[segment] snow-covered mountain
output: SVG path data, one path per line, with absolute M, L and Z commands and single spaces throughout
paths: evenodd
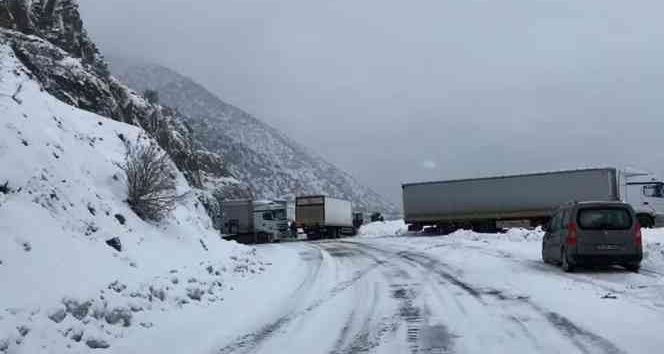
M 193 128 L 204 147 L 223 156 L 229 170 L 233 175 L 250 186 L 258 197 L 267 199 L 290 198 L 296 195 L 311 194 L 325 194 L 336 197 L 352 200 L 356 208 L 366 211 L 380 211 L 392 214 L 398 212 L 398 208 L 370 189 L 360 184 L 351 176 L 306 148 L 295 142 L 274 128 L 236 107 L 226 103 L 193 80 L 165 67 L 149 63 L 119 59 L 111 59 L 111 72 L 136 90 L 158 90 L 160 101 L 170 106 L 175 107 L 187 117 L 187 123 Z
M 186 178 L 190 185 L 200 190 L 199 196 L 218 226 L 220 221 L 219 199 L 251 196 L 249 188 L 233 177 L 225 166 L 222 156 L 208 151 L 197 142 L 191 129 L 178 111 L 161 105 L 151 103 L 112 76 L 103 57 L 85 31 L 76 0 L 12 0 L 0 2 L 0 41 L 9 44 L 18 59 L 30 72 L 31 78 L 39 82 L 43 89 L 66 104 L 142 128 L 166 151 Z
M 118 343 L 128 340 L 133 336 L 144 336 L 173 321 L 165 314 L 173 313 L 180 318 L 217 305 L 240 280 L 264 269 L 251 248 L 222 240 L 198 197 L 199 193 L 180 170 L 174 170 L 174 178 L 179 196 L 171 215 L 162 222 L 147 222 L 139 218 L 126 203 L 127 191 L 120 166 L 125 154 L 124 141 L 154 141 L 142 127 L 116 121 L 76 107 L 50 94 L 40 77 L 45 79 L 47 66 L 28 66 L 21 56 L 21 45 L 34 45 L 43 55 L 54 53 L 52 70 L 67 67 L 71 73 L 87 74 L 84 59 L 74 57 L 36 36 L 28 36 L 5 28 L 0 31 L 0 192 L 0 353 L 85 353 L 104 349 L 108 352 L 126 353 Z

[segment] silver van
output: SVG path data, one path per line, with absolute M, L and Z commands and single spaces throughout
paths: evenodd
M 642 244 L 641 227 L 632 208 L 629 204 L 618 202 L 582 202 L 568 204 L 556 211 L 545 228 L 545 233 L 542 244 L 542 259 L 548 263 L 560 264 L 565 272 L 572 272 L 576 266 L 589 265 L 620 265 L 631 271 L 638 272 L 643 255 Z

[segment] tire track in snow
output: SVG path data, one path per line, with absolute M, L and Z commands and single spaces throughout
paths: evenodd
M 364 353 L 369 352 L 381 344 L 384 336 L 390 333 L 394 333 L 398 328 L 397 316 L 383 316 L 377 321 L 378 312 L 375 305 L 380 301 L 379 285 L 378 281 L 373 283 L 374 288 L 372 306 L 368 314 L 362 319 L 354 318 L 358 309 L 354 309 L 352 314 L 348 319 L 340 334 L 338 339 L 333 349 L 330 353 Z M 395 278 L 399 278 L 399 283 L 410 280 L 410 276 L 407 272 L 396 265 L 385 259 L 374 255 L 352 244 L 345 242 L 340 242 L 333 245 L 330 249 L 335 250 L 330 254 L 343 256 L 351 254 L 358 259 L 366 259 L 378 265 L 387 284 L 391 286 Z M 357 332 L 351 333 L 352 324 L 362 320 L 362 324 Z
M 597 353 L 619 354 L 626 353 L 617 347 L 611 342 L 605 338 L 584 329 L 578 326 L 565 317 L 555 312 L 548 312 L 540 310 L 545 316 L 548 321 L 559 330 L 568 336 L 572 341 L 576 347 L 584 353 L 592 353 L 597 352 L 596 349 L 601 350 Z M 537 308 L 534 304 L 533 307 Z
M 495 289 L 490 289 L 481 291 L 465 282 L 448 272 L 441 269 L 447 265 L 430 256 L 423 254 L 406 251 L 399 253 L 405 258 L 418 263 L 423 267 L 432 269 L 433 272 L 439 275 L 477 299 L 481 303 L 486 306 L 487 304 L 481 297 L 486 296 L 493 297 L 500 301 L 511 300 L 516 300 L 521 301 L 529 306 L 534 310 L 545 318 L 549 323 L 566 337 L 570 339 L 575 346 L 583 353 L 603 353 L 620 354 L 625 352 L 607 339 L 577 325 L 566 317 L 558 313 L 545 310 L 532 302 L 527 296 L 506 296 L 503 291 Z
M 318 299 L 302 310 L 298 311 L 292 311 L 282 316 L 262 327 L 257 331 L 242 335 L 217 351 L 219 354 L 242 353 L 250 353 L 254 351 L 266 340 L 295 320 L 308 314 L 353 285 L 367 274 L 376 268 L 380 264 L 374 263 L 359 271 L 356 271 L 351 279 L 339 283 L 328 292 L 326 296 Z M 299 293 L 312 287 L 316 280 L 316 276 L 319 272 L 321 265 L 319 264 L 315 267 L 315 271 L 310 272 L 293 294 L 291 298 L 295 299 L 299 298 Z M 313 258 L 316 260 L 320 259 L 320 263 L 322 263 L 322 254 Z M 317 252 L 322 252 L 321 248 L 316 248 Z M 304 256 L 305 260 L 310 260 L 310 259 Z
M 664 302 L 658 302 L 662 297 L 642 297 L 635 293 L 631 290 L 642 288 L 650 288 L 656 286 L 651 283 L 645 285 L 635 286 L 631 286 L 624 289 L 620 289 L 606 283 L 621 285 L 626 285 L 623 283 L 617 283 L 610 280 L 598 280 L 582 273 L 571 274 L 562 272 L 558 267 L 540 261 L 525 259 L 520 259 L 512 254 L 505 251 L 493 251 L 480 246 L 456 244 L 455 245 L 442 243 L 427 247 L 426 249 L 439 248 L 470 249 L 485 255 L 497 258 L 504 259 L 533 270 L 557 277 L 561 279 L 573 280 L 580 283 L 587 284 L 613 294 L 617 294 L 637 300 L 645 300 L 653 302 L 652 304 L 647 304 L 640 302 L 635 302 L 636 305 L 658 313 L 664 316 Z M 638 276 L 659 281 L 664 278 L 664 274 L 646 268 L 642 268 Z M 632 276 L 638 275 L 625 270 L 624 274 Z M 658 291 L 659 294 L 664 294 L 662 291 Z
M 396 299 L 399 303 L 397 312 L 391 319 L 391 325 L 380 329 L 377 333 L 384 333 L 386 328 L 391 328 L 394 332 L 401 326 L 405 326 L 406 342 L 411 353 L 451 353 L 456 336 L 450 333 L 444 325 L 429 325 L 430 312 L 422 309 L 428 305 L 420 300 L 423 284 L 421 280 L 426 277 L 418 268 L 416 263 L 406 260 L 399 254 L 359 242 L 347 241 L 345 243 L 352 244 L 358 252 L 361 252 L 374 259 L 381 259 L 386 268 L 383 272 L 390 285 L 392 298 Z M 411 269 L 418 274 L 418 282 L 413 282 L 413 276 L 405 269 Z M 376 346 L 380 346 L 381 336 L 375 340 Z
M 247 353 L 253 350 L 264 340 L 272 335 L 272 334 L 292 320 L 293 313 L 287 313 L 254 332 L 246 334 L 236 338 L 233 342 L 225 346 L 218 351 L 219 354 L 235 353 L 236 352 Z M 289 298 L 298 298 L 299 294 L 312 286 L 319 274 L 323 258 L 320 249 L 313 247 L 306 247 L 309 249 L 297 253 L 306 265 L 310 266 L 309 271 L 302 281 L 293 292 Z

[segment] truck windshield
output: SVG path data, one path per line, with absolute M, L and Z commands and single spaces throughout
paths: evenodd
M 273 211 L 275 220 L 284 220 L 287 218 L 286 211 L 284 210 L 275 210 Z
M 655 184 L 651 185 L 647 185 L 643 187 L 643 191 L 645 196 L 650 197 L 660 198 L 664 198 L 664 189 L 662 184 Z
M 590 208 L 586 209 L 580 209 L 578 216 L 578 224 L 581 229 L 592 230 L 625 230 L 631 228 L 632 224 L 632 220 L 630 212 L 623 208 Z

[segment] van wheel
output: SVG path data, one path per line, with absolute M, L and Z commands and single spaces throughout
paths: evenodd
M 640 263 L 635 263 L 637 264 L 626 264 L 622 266 L 627 269 L 627 270 L 631 272 L 638 273 L 640 270 Z
M 569 262 L 566 248 L 561 251 L 561 267 L 564 272 L 570 273 L 574 271 L 574 266 L 570 263 Z
M 552 262 L 546 257 L 544 249 L 542 249 L 542 260 L 545 264 L 549 264 Z
M 641 214 L 637 216 L 637 218 L 640 224 L 643 228 L 653 228 L 655 225 L 654 219 L 651 216 L 643 214 Z

